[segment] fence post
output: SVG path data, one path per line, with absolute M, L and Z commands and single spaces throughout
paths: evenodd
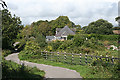
M 73 65 L 74 61 L 74 54 L 72 52 L 72 61 L 71 61 Z
M 81 58 L 82 54 L 80 52 L 79 58 L 80 56 L 80 64 L 83 64 L 81 62 Z
M 59 63 L 59 52 L 57 52 L 58 61 Z
M 108 61 L 108 56 L 106 54 L 106 64 Z
M 114 63 L 114 56 L 112 56 L 112 60 L 111 58 L 113 65 Z
M 87 54 L 85 54 L 85 62 L 87 65 Z
M 102 63 L 102 55 L 100 55 L 100 60 Z
M 95 56 L 96 60 L 98 59 L 97 56 Z
M 47 50 L 46 52 L 46 60 L 47 58 Z
M 64 62 L 66 62 L 66 51 L 64 54 Z
M 93 62 L 93 56 L 91 54 L 91 62 Z
M 43 52 L 41 50 L 41 57 L 43 57 L 42 54 L 43 56 Z
M 52 62 L 52 51 L 50 54 L 50 59 Z

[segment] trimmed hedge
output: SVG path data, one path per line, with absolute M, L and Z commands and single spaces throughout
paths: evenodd
M 88 37 L 86 38 L 91 39 L 93 36 L 95 39 L 102 40 L 115 41 L 118 41 L 119 35 L 107 35 L 95 34 L 78 34 L 84 37 Z

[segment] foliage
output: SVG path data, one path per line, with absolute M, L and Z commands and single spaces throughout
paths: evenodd
M 83 45 L 85 40 L 85 36 L 77 35 L 75 35 L 73 41 L 73 45 L 75 46 L 79 46 Z
M 2 56 L 4 57 L 12 53 L 11 50 L 2 50 Z
M 84 36 L 89 39 L 91 39 L 93 37 L 98 40 L 99 40 L 106 41 L 104 40 L 113 41 L 118 41 L 118 37 L 120 36 L 116 35 L 108 35 L 96 34 L 82 34 L 82 36 Z
M 60 62 L 50 61 L 43 58 L 33 58 L 28 56 L 30 55 L 26 55 L 23 53 L 18 56 L 23 55 L 23 56 L 19 58 L 22 59 L 24 58 L 24 60 L 30 61 L 31 62 L 35 62 L 36 63 L 49 65 L 62 67 L 67 68 L 74 70 L 75 70 L 80 73 L 80 75 L 84 78 L 92 78 L 92 80 L 93 80 L 94 77 L 95 79 L 96 80 L 97 77 L 98 79 L 99 80 L 101 78 L 110 78 L 111 79 L 116 78 L 116 79 L 120 78 L 120 75 L 118 75 L 120 72 L 119 73 L 119 69 L 118 65 L 107 65 L 103 64 L 102 66 L 102 63 L 100 61 L 96 61 L 94 66 L 93 64 L 91 65 L 73 65 Z M 56 57 L 52 58 L 55 59 L 56 59 Z M 35 56 L 34 54 L 33 56 Z M 26 58 L 24 57 L 28 57 Z
M 59 47 L 58 49 L 62 50 L 71 49 L 71 47 L 73 44 L 74 43 L 70 40 L 66 41 L 64 41 Z
M 24 49 L 24 45 L 25 45 L 27 41 L 33 41 L 37 43 L 41 48 L 45 47 L 47 43 L 46 44 L 46 40 L 45 37 L 41 34 L 40 34 L 31 27 L 32 26 L 26 25 L 20 32 L 17 36 L 18 39 L 20 43 L 18 47 L 19 50 L 23 50 Z
M 38 43 L 37 43 L 33 41 L 27 41 L 24 49 L 26 49 L 24 50 L 29 52 L 26 54 L 35 54 L 39 53 L 40 48 Z
M 36 35 L 35 40 L 36 44 L 37 42 L 41 48 L 45 47 L 47 44 L 46 42 L 46 38 L 42 35 L 38 34 L 40 35 Z
M 112 29 L 113 25 L 107 21 L 102 19 L 100 19 L 94 22 L 92 22 L 87 26 L 83 27 L 83 29 L 85 32 L 86 33 L 91 34 L 89 33 L 102 34 L 108 34 L 106 35 L 111 34 L 113 34 Z
M 10 61 L 3 60 L 2 63 L 2 79 L 12 79 L 19 78 L 20 80 L 20 78 L 24 79 L 28 79 L 31 78 L 29 79 L 33 78 L 34 79 L 35 78 L 40 80 L 43 79 L 45 73 L 42 71 L 41 71 L 34 67 L 35 68 L 25 67 L 24 65 L 20 65 Z
M 57 50 L 62 43 L 63 42 L 56 40 L 58 41 L 48 43 L 48 46 L 51 46 L 53 51 Z
M 48 21 L 47 20 L 45 21 L 40 20 L 36 22 L 34 22 L 31 24 L 31 28 L 32 26 L 34 31 L 35 31 L 35 33 L 44 35 L 45 36 L 50 36 L 55 35 L 56 28 L 62 28 L 67 25 L 71 28 L 76 28 L 76 27 L 80 28 L 80 25 L 76 25 L 72 22 L 71 22 L 67 16 L 59 16 L 56 20 Z
M 21 24 L 20 18 L 15 16 L 14 14 L 13 18 L 11 14 L 7 9 L 3 9 L 5 10 L 2 10 L 2 48 L 5 49 L 11 49 L 12 47 L 13 42 L 14 44 L 14 39 L 16 39 L 17 35 L 19 32 L 23 27 Z
M 120 78 L 119 72 L 120 73 L 119 69 L 119 65 L 117 64 L 112 65 L 105 62 L 107 60 L 104 61 L 103 59 L 102 61 L 100 59 L 93 61 L 94 62 L 90 65 L 92 66 L 91 74 L 98 74 L 98 72 L 102 71 L 100 72 L 103 72 L 99 74 L 107 74 L 105 77 L 117 78 L 116 79 Z M 101 77 L 104 77 L 104 76 L 105 75 L 101 75 Z M 96 75 L 96 76 L 100 77 L 97 75 Z
M 68 35 L 67 38 L 67 40 L 72 40 L 74 36 L 75 35 Z
M 35 30 L 34 34 L 36 35 L 37 34 L 41 34 L 45 36 L 53 35 L 53 33 L 51 29 L 52 27 L 49 23 L 45 21 L 41 22 L 38 21 L 38 22 L 32 24 L 33 30 L 34 32 Z M 38 23 L 39 23 L 39 24 L 38 25 Z
M 93 37 L 92 38 L 85 41 L 84 45 L 87 47 L 89 47 L 93 49 L 98 49 L 98 45 L 99 47 L 101 45 L 102 47 L 102 43 L 98 43 L 98 40 Z

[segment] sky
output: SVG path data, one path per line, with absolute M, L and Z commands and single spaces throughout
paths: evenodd
M 14 14 L 20 18 L 22 22 L 22 24 L 27 25 L 32 24 L 30 23 L 35 22 L 39 20 L 46 20 L 50 21 L 51 20 L 55 20 L 57 17 L 62 16 L 68 16 L 70 20 L 71 21 L 75 23 L 77 25 L 86 26 L 91 22 L 95 21 L 99 19 L 103 19 L 107 20 L 113 24 L 115 27 L 117 24 L 116 20 L 115 22 L 115 17 L 119 16 L 118 15 L 118 1 L 120 1 L 120 0 L 3 0 L 7 3 L 9 11 L 13 14 L 12 15 Z

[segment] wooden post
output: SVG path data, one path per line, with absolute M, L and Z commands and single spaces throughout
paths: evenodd
M 91 54 L 91 59 L 92 61 L 90 62 L 93 62 L 93 56 Z
M 50 59 L 52 62 L 52 51 L 50 54 Z
M 87 54 L 85 54 L 85 62 L 87 65 Z
M 83 64 L 81 63 L 82 61 L 81 62 L 82 57 L 81 59 L 82 54 L 80 52 L 79 58 L 80 56 L 80 64 Z
M 102 63 L 102 55 L 100 55 L 100 60 Z
M 96 60 L 98 59 L 97 56 L 95 56 Z
M 66 51 L 64 54 L 64 62 L 66 62 Z
M 72 61 L 71 61 L 73 65 L 74 61 L 74 54 L 72 52 Z
M 59 52 L 57 52 L 58 61 L 57 59 L 58 63 L 59 61 Z
M 112 56 L 112 60 L 111 58 L 112 61 L 112 64 L 114 64 L 114 56 Z
M 43 57 L 42 54 L 43 56 L 43 52 L 41 52 L 41 57 Z
M 43 57 L 44 59 L 45 57 L 45 55 L 46 51 L 44 50 L 42 55 Z
M 46 60 L 47 58 L 47 50 L 46 52 Z
M 108 56 L 106 54 L 106 64 L 108 61 Z

